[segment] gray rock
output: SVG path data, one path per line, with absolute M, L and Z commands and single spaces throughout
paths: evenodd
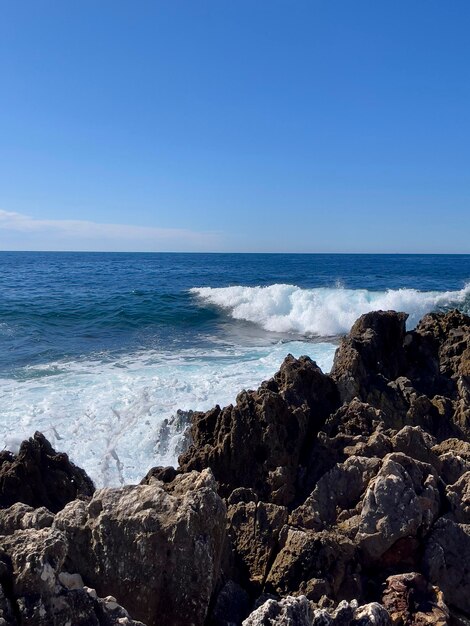
M 461 476 L 455 484 L 446 486 L 446 495 L 450 503 L 453 519 L 457 522 L 465 524 L 470 524 L 470 470 Z
M 242 626 L 311 626 L 312 622 L 312 614 L 309 602 L 305 596 L 295 597 L 288 596 L 280 601 L 268 600 L 260 607 L 250 614 L 248 618 L 244 620 Z
M 100 596 L 111 594 L 136 617 L 151 626 L 203 625 L 219 574 L 219 566 L 225 534 L 226 509 L 216 490 L 216 484 L 209 469 L 201 473 L 195 472 L 178 475 L 170 484 L 151 479 L 149 484 L 97 491 L 89 503 L 77 501 L 70 503 L 56 516 L 55 527 L 61 530 L 68 539 L 67 569 L 80 573 L 85 581 L 96 589 Z
M 44 507 L 40 507 L 36 509 L 22 503 L 16 503 L 5 509 L 0 509 L 0 535 L 6 535 L 11 534 L 17 530 L 34 529 L 39 529 L 48 527 L 52 525 L 54 519 L 54 515 L 50 511 Z
M 431 533 L 426 542 L 423 561 L 424 572 L 427 578 L 441 589 L 448 604 L 465 613 L 470 615 L 470 570 L 468 566 L 470 562 L 470 525 L 456 523 L 449 519 L 441 518 L 435 524 Z
M 378 559 L 396 542 L 402 538 L 426 534 L 439 513 L 440 499 L 438 488 L 438 478 L 435 471 L 430 465 L 416 461 L 400 453 L 394 453 L 385 457 L 382 467 L 376 477 L 371 482 L 364 497 L 356 540 L 364 554 L 367 561 L 372 562 Z

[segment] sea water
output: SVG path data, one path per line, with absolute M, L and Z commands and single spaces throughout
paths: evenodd
M 78 253 L 0 253 L 0 261 L 0 448 L 16 449 L 21 441 L 40 429 L 57 449 L 67 452 L 73 461 L 85 468 L 99 486 L 139 481 L 148 469 L 157 464 L 174 464 L 185 445 L 190 412 L 233 403 L 240 390 L 254 388 L 275 373 L 287 354 L 311 356 L 325 372 L 330 369 L 339 338 L 363 312 L 380 309 L 407 311 L 409 329 L 427 312 L 455 308 L 470 313 L 470 255 L 330 255 Z

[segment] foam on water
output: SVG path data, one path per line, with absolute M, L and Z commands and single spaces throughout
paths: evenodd
M 252 322 L 269 331 L 284 333 L 298 333 L 308 336 L 333 336 L 348 332 L 354 322 L 360 315 L 373 310 L 391 310 L 404 311 L 409 314 L 408 328 L 413 328 L 424 314 L 433 310 L 444 309 L 454 306 L 467 311 L 470 298 L 470 284 L 457 291 L 421 291 L 414 289 L 404 289 L 380 291 L 371 291 L 364 289 L 328 288 L 319 288 L 307 289 L 287 284 L 274 284 L 269 286 L 258 286 L 254 287 L 238 286 L 218 288 L 204 287 L 191 289 L 191 293 L 195 294 L 204 305 L 214 305 L 225 310 L 235 319 Z
M 294 341 L 260 348 L 230 348 L 203 352 L 196 350 L 181 351 L 177 354 L 152 351 L 124 356 L 112 362 L 96 360 L 60 362 L 23 368 L 20 379 L 0 378 L 0 396 L 2 400 L 0 419 L 0 439 L 7 449 L 14 449 L 36 430 L 43 432 L 57 449 L 68 453 L 73 461 L 85 469 L 98 485 L 113 485 L 139 481 L 151 466 L 175 464 L 183 443 L 188 418 L 180 411 L 209 409 L 217 403 L 223 405 L 233 402 L 242 388 L 254 388 L 276 372 L 287 352 L 295 355 L 310 354 L 326 372 L 330 369 L 335 348 L 333 344 Z

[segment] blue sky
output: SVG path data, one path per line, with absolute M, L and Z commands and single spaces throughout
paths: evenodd
M 0 249 L 328 252 L 470 252 L 470 2 L 434 0 L 164 0 L 98 0 L 4 0 L 0 7 Z

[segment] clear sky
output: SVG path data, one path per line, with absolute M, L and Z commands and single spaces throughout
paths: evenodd
M 470 252 L 470 1 L 464 0 L 0 0 L 0 249 L 351 252 Z

